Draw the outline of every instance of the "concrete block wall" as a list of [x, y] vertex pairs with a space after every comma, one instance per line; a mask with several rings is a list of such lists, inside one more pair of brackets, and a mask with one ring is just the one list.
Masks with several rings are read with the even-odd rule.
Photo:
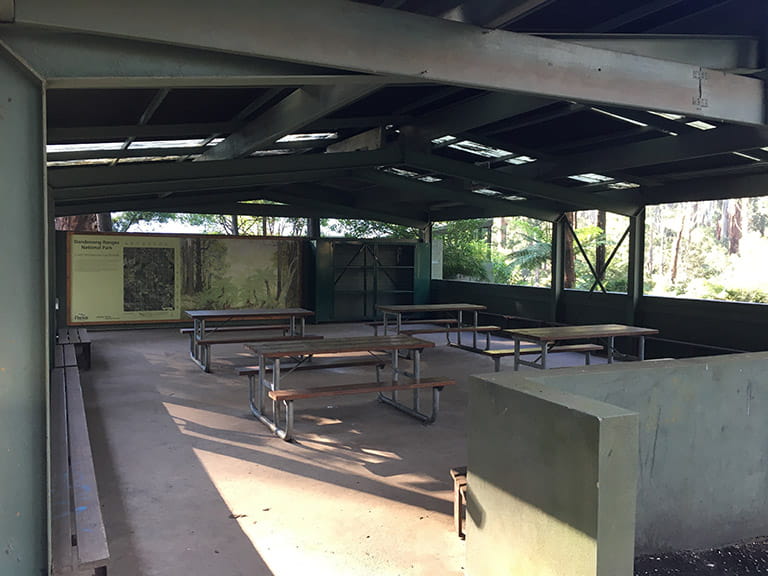
[[587, 397], [637, 412], [640, 416], [636, 534], [636, 554], [671, 550], [704, 548], [723, 545], [768, 534], [768, 352], [734, 355], [562, 369], [526, 374], [529, 382]]
[[567, 573], [571, 576], [631, 576], [633, 572], [634, 516], [637, 470], [638, 418], [629, 411], [528, 381], [516, 373], [502, 373], [484, 377], [474, 377], [470, 397], [467, 511], [467, 576], [499, 576], [503, 575], [548, 576]]

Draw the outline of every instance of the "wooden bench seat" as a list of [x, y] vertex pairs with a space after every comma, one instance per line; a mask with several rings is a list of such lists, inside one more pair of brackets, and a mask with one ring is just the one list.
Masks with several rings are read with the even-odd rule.
[[54, 368], [74, 367], [78, 366], [76, 350], [74, 344], [59, 344], [61, 343], [55, 345], [54, 352]]
[[[431, 378], [421, 378], [418, 382], [411, 380], [404, 382], [400, 380], [397, 384], [378, 382], [359, 383], [291, 389], [269, 390], [268, 394], [269, 398], [276, 402], [281, 402], [286, 406], [285, 428], [280, 428], [275, 414], [275, 431], [282, 439], [290, 441], [293, 437], [294, 419], [294, 408], [293, 404], [295, 400], [304, 399], [368, 393], [378, 393], [381, 401], [391, 404], [397, 402], [396, 397], [398, 391], [425, 389], [432, 388], [432, 413], [429, 418], [425, 418], [419, 413], [417, 417], [426, 424], [430, 424], [436, 420], [439, 404], [439, 394], [443, 387], [454, 384], [455, 380], [433, 377]], [[385, 393], [392, 393], [392, 398], [388, 397]], [[403, 410], [402, 406], [397, 408]]]
[[52, 575], [93, 574], [97, 576], [105, 576], [110, 556], [100, 504], [78, 368], [72, 366], [64, 368], [54, 368], [51, 372], [51, 497], [52, 517], [51, 521]]
[[[208, 332], [209, 336], [199, 340], [195, 340], [194, 334], [190, 334], [190, 357], [206, 372], [210, 372], [210, 360], [211, 358], [210, 347], [215, 344], [244, 344], [256, 342], [273, 342], [299, 340], [320, 340], [324, 337], [320, 335], [290, 335], [272, 336], [266, 335], [262, 336], [256, 335], [244, 335], [219, 338], [212, 337], [212, 333]], [[199, 358], [202, 360], [198, 360], [198, 354], [194, 353], [196, 348], [200, 348]]]
[[[276, 324], [268, 325], [264, 324], [262, 325], [236, 326], [231, 326], [211, 327], [206, 330], [206, 334], [220, 332], [258, 331], [269, 330], [282, 330], [286, 331], [290, 329], [289, 324]], [[187, 328], [181, 328], [179, 333], [193, 335], [194, 333], [194, 328], [189, 327]]]
[[[457, 319], [447, 318], [438, 318], [436, 319], [410, 319], [401, 321], [401, 326], [404, 325], [457, 325]], [[374, 322], [370, 322], [366, 325], [373, 327], [375, 336], [378, 336], [378, 329], [384, 326], [384, 321], [376, 321]], [[395, 331], [397, 327], [396, 321], [390, 321], [386, 323], [389, 329], [390, 326]]]
[[285, 335], [281, 336], [255, 336], [251, 337], [245, 336], [218, 338], [206, 337], [196, 342], [200, 345], [204, 345], [240, 343], [244, 343], [266, 341], [275, 341], [308, 340], [318, 340], [324, 337], [320, 335], [306, 335], [302, 336], [294, 335]]
[[418, 382], [410, 381], [394, 385], [390, 383], [374, 382], [322, 386], [297, 389], [270, 390], [267, 395], [273, 400], [286, 402], [301, 399], [376, 392], [385, 392], [444, 386], [454, 384], [456, 381], [439, 378], [421, 378]]
[[[282, 370], [288, 371], [321, 369], [351, 367], [372, 366], [384, 367], [391, 359], [386, 356], [375, 356], [367, 355], [365, 356], [331, 357], [314, 357], [309, 361], [302, 362], [299, 365], [286, 363], [282, 364]], [[249, 378], [258, 376], [260, 369], [258, 365], [235, 368], [236, 373], [241, 376], [248, 376]], [[269, 372], [272, 368], [269, 364], [264, 369]]]
[[438, 334], [442, 333], [446, 335], [447, 342], [450, 346], [452, 343], [450, 337], [451, 334], [459, 334], [459, 342], [461, 333], [471, 333], [473, 338], [472, 349], [481, 350], [477, 345], [476, 338], [478, 334], [485, 334], [485, 350], [489, 349], [491, 343], [490, 339], [491, 333], [501, 330], [500, 326], [492, 325], [484, 325], [482, 326], [452, 326], [441, 328], [418, 328], [401, 330], [401, 334], [411, 335], [412, 336], [420, 334]]
[[446, 333], [471, 332], [483, 333], [498, 331], [502, 329], [498, 326], [492, 325], [487, 325], [485, 326], [456, 326], [440, 328], [418, 328], [401, 330], [402, 334], [412, 335], [421, 334]]
[[[591, 361], [590, 354], [604, 349], [602, 345], [585, 343], [586, 344], [577, 344], [557, 345], [548, 349], [547, 353], [559, 353], [564, 352], [585, 353], [585, 364], [589, 365]], [[490, 357], [494, 360], [494, 371], [499, 372], [501, 368], [501, 359], [510, 356], [514, 356], [515, 352], [514, 348], [509, 349], [487, 350], [472, 350]], [[541, 354], [541, 347], [534, 345], [521, 345], [520, 350], [521, 355]]]
[[91, 346], [92, 340], [85, 327], [70, 327], [59, 329], [57, 333], [57, 344], [70, 344], [74, 345], [78, 361], [78, 367], [83, 370], [90, 370], [91, 362]]

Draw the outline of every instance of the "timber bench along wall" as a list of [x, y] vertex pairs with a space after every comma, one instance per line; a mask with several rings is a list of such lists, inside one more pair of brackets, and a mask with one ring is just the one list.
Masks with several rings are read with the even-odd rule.
[[51, 373], [50, 409], [51, 467], [51, 512], [52, 572], [54, 576], [89, 574], [97, 576], [106, 576], [109, 553], [99, 498], [83, 399], [79, 370], [74, 360], [74, 344], [57, 344], [54, 367]]
[[63, 345], [68, 344], [73, 345], [78, 359], [78, 367], [83, 370], [90, 370], [91, 362], [91, 339], [87, 332], [87, 329], [79, 327], [60, 328], [57, 334], [57, 344]]

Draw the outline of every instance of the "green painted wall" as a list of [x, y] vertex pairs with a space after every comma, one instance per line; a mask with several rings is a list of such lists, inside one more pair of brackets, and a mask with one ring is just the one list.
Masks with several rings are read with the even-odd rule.
[[18, 576], [39, 575], [45, 571], [47, 563], [46, 510], [46, 402], [48, 355], [46, 254], [47, 250], [46, 197], [44, 178], [43, 115], [43, 94], [40, 82], [0, 47], [0, 206], [0, 271], [0, 411], [0, 574]]
[[621, 408], [529, 381], [526, 372], [506, 372], [472, 378], [469, 407], [467, 501], [467, 576], [552, 576], [558, 574], [573, 576], [629, 576], [633, 575], [634, 525], [638, 440], [638, 415]]
[[636, 545], [638, 554], [671, 550], [708, 548], [768, 534], [768, 470], [765, 465], [768, 460], [768, 352], [664, 361], [640, 362], [543, 371], [529, 376], [528, 380], [548, 389], [558, 389], [637, 412], [640, 418]]

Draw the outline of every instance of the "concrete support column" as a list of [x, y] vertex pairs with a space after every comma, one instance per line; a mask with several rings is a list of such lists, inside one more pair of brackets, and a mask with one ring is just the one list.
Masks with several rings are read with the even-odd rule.
[[0, 337], [0, 574], [39, 576], [47, 571], [47, 441], [48, 321], [49, 275], [47, 269], [48, 235], [48, 213], [44, 161], [44, 89], [41, 81], [0, 44], [0, 191]]

